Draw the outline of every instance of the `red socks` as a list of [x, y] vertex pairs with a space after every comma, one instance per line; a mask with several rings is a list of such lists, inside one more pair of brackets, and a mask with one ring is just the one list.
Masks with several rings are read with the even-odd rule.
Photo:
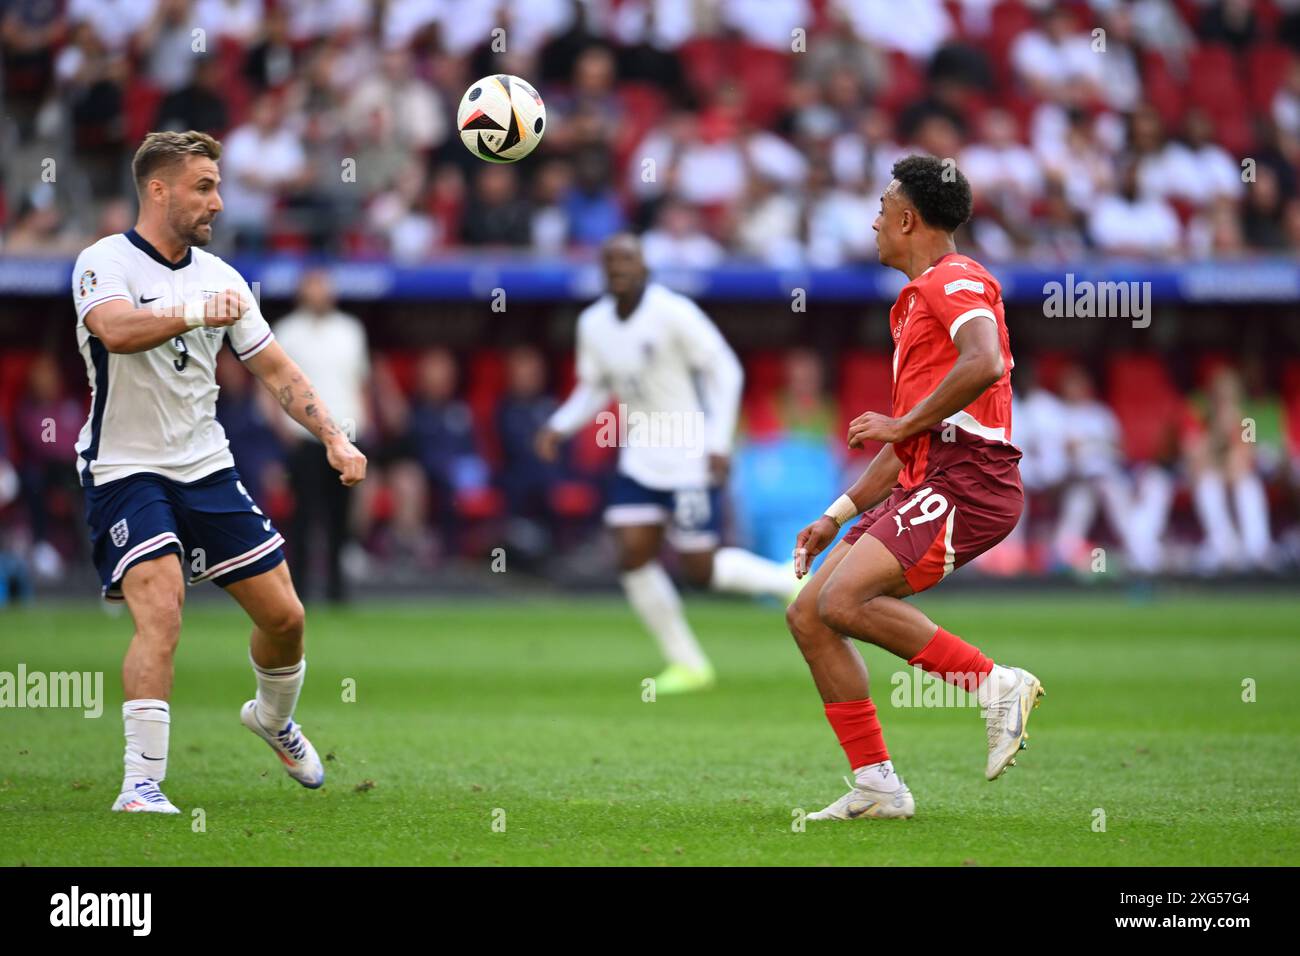
[[940, 626], [933, 637], [915, 657], [908, 661], [909, 665], [920, 666], [929, 673], [937, 675], [948, 682], [973, 694], [994, 666], [994, 662], [982, 654], [980, 650]]
[[826, 715], [850, 763], [851, 771], [890, 759], [883, 738], [874, 703], [868, 698], [864, 700], [828, 703], [824, 704]]
[[[874, 704], [869, 697], [862, 700], [824, 703], [825, 713], [853, 770], [890, 760]], [[947, 682], [973, 693], [992, 670], [994, 662], [982, 654], [979, 649], [940, 627], [922, 650], [907, 663], [943, 678]]]

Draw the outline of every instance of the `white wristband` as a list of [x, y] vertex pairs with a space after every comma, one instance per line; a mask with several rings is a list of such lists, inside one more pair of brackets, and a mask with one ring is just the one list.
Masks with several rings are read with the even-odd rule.
[[843, 494], [826, 510], [825, 515], [835, 521], [840, 528], [847, 522], [859, 514], [858, 508], [847, 494]]
[[205, 300], [201, 298], [186, 303], [184, 309], [183, 315], [188, 329], [193, 329], [201, 327], [205, 325]]

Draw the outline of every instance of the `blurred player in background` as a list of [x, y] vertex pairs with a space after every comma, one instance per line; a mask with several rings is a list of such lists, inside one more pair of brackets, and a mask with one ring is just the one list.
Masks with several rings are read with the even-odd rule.
[[[799, 587], [791, 569], [736, 547], [720, 547], [722, 489], [726, 481], [743, 380], [742, 366], [715, 326], [691, 300], [649, 280], [638, 238], [622, 233], [605, 242], [601, 255], [608, 293], [580, 314], [577, 331], [577, 387], [538, 434], [536, 447], [543, 460], [555, 460], [560, 442], [591, 423], [615, 396], [620, 404], [619, 418], [629, 424], [627, 442], [621, 442], [618, 470], [604, 516], [617, 541], [621, 584], [636, 614], [657, 640], [670, 666], [656, 679], [656, 693], [679, 693], [713, 686], [715, 673], [686, 620], [679, 594], [658, 559], [665, 536], [678, 553], [687, 578], [696, 586], [749, 595], [770, 594], [787, 603]], [[637, 440], [635, 422], [657, 419], [683, 426], [673, 440]]]
[[[292, 354], [353, 443], [366, 434], [368, 422], [366, 398], [370, 372], [369, 353], [365, 328], [359, 319], [338, 309], [330, 272], [315, 268], [305, 274], [300, 284], [298, 308], [275, 324], [274, 333], [283, 348]], [[346, 599], [341, 557], [350, 538], [351, 488], [337, 479], [325, 446], [306, 428], [281, 417], [283, 437], [289, 448], [288, 472], [295, 505], [289, 544], [291, 566], [304, 593], [310, 594], [311, 588], [303, 582], [314, 577], [311, 558], [316, 552], [313, 533], [318, 527], [324, 532], [326, 573], [325, 597], [335, 603]]]
[[206, 133], [150, 133], [132, 161], [141, 210], [135, 229], [101, 239], [78, 256], [72, 279], [79, 345], [91, 384], [92, 410], [76, 445], [94, 557], [107, 599], [127, 601], [136, 629], [124, 661], [125, 774], [113, 811], [179, 813], [158, 787], [167, 770], [173, 661], [180, 632], [186, 585], [210, 579], [229, 591], [254, 621], [249, 650], [258, 690], [239, 715], [245, 726], [268, 743], [297, 782], [314, 789], [324, 782], [324, 766], [292, 717], [305, 674], [303, 611], [283, 558], [283, 539], [246, 492], [216, 417], [216, 355], [227, 341], [246, 367], [275, 394], [281, 406], [324, 444], [330, 463], [349, 486], [364, 478], [366, 461], [340, 429], [306, 377], [278, 344], [243, 278], [223, 260], [197, 248], [208, 244], [222, 203], [218, 192], [221, 145]]
[[1001, 776], [1026, 741], [1025, 722], [1043, 692], [1039, 680], [1025, 670], [997, 665], [977, 649], [900, 599], [927, 589], [1007, 536], [1017, 526], [1023, 503], [1018, 450], [1011, 442], [1011, 355], [999, 284], [978, 262], [956, 252], [953, 232], [969, 219], [973, 203], [969, 183], [956, 168], [934, 157], [911, 156], [894, 164], [875, 224], [881, 263], [903, 271], [908, 279], [889, 315], [895, 348], [891, 416], [868, 411], [850, 423], [849, 447], [876, 440], [885, 444], [855, 484], [797, 537], [795, 556], [800, 575], [850, 518], [866, 512], [830, 554], [789, 609], [788, 624], [807, 661], [833, 727], [855, 774], [851, 791], [809, 819], [907, 818], [915, 812], [913, 795], [895, 773], [870, 696], [866, 666], [849, 638], [869, 641], [978, 696], [986, 720], [989, 781]]

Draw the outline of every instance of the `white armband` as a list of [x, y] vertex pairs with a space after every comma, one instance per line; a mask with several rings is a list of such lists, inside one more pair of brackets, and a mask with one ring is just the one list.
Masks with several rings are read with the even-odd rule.
[[183, 316], [186, 322], [187, 328], [191, 330], [205, 325], [205, 301], [202, 297], [185, 303]]
[[825, 516], [829, 517], [836, 522], [837, 526], [841, 527], [847, 522], [859, 514], [858, 508], [847, 494], [843, 494], [830, 506], [825, 510]]

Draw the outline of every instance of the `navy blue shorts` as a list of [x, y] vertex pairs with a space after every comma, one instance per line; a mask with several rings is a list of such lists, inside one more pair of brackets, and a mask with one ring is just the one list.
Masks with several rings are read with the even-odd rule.
[[710, 550], [720, 545], [722, 525], [722, 493], [719, 487], [702, 487], [672, 490], [659, 490], [646, 487], [625, 474], [616, 473], [611, 487], [604, 515], [605, 524], [612, 526], [655, 525], [668, 523], [666, 536], [671, 546], [680, 551]]
[[84, 489], [87, 521], [90, 527], [93, 560], [100, 574], [105, 600], [122, 601], [121, 580], [132, 565], [168, 553], [177, 553], [190, 585], [210, 579], [222, 587], [270, 570], [284, 560], [282, 537], [248, 494], [235, 468], [226, 468], [193, 482], [181, 483], [156, 474], [142, 473]]

